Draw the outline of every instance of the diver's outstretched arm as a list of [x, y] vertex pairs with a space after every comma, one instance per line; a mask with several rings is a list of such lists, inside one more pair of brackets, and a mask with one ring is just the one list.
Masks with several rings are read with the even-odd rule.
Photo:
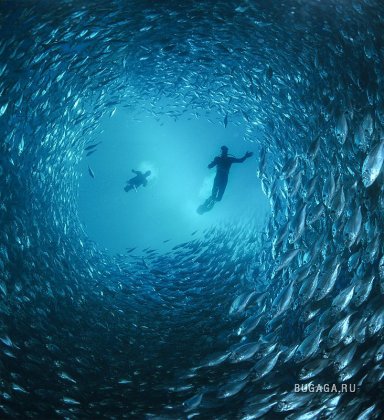
[[208, 166], [209, 170], [210, 169], [217, 165], [217, 156]]
[[246, 154], [241, 158], [233, 158], [232, 162], [235, 163], [242, 163], [248, 158], [254, 155], [253, 154], [252, 152], [246, 152]]

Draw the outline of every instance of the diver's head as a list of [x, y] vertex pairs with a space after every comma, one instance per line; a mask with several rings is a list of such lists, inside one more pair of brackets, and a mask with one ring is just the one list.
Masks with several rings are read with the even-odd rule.
[[145, 176], [147, 176], [151, 175], [151, 171], [149, 169], [147, 172], [146, 170]]
[[228, 154], [228, 147], [226, 146], [222, 146], [221, 148], [221, 152], [222, 156], [227, 156]]

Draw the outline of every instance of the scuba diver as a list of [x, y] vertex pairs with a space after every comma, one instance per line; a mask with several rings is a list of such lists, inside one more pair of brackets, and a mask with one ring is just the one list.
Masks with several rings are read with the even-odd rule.
[[142, 185], [144, 187], [148, 184], [147, 177], [152, 174], [149, 170], [143, 174], [141, 171], [132, 170], [132, 172], [137, 175], [136, 176], [127, 181], [127, 184], [124, 189], [127, 192], [133, 189], [137, 190], [138, 187]]
[[216, 201], [221, 201], [227, 185], [229, 172], [230, 168], [233, 163], [242, 163], [248, 158], [254, 154], [252, 152], [248, 152], [241, 158], [236, 158], [232, 156], [228, 156], [228, 146], [221, 146], [221, 155], [215, 157], [213, 161], [208, 165], [209, 170], [210, 169], [216, 166], [216, 175], [214, 180], [214, 184], [212, 190], [212, 195], [205, 202], [205, 203], [198, 208], [197, 212], [201, 214], [212, 209]]

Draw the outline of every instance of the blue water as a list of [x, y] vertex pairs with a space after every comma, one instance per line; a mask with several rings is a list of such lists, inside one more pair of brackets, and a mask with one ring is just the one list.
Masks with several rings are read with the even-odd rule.
[[[240, 218], [257, 220], [261, 231], [266, 215], [269, 211], [269, 202], [261, 190], [260, 183], [256, 176], [257, 160], [253, 159], [242, 165], [232, 165], [229, 182], [225, 197], [215, 211], [207, 213], [202, 218], [195, 210], [211, 193], [215, 170], [208, 170], [207, 166], [219, 152], [222, 145], [227, 143], [232, 154], [241, 157], [251, 146], [241, 141], [245, 128], [233, 125], [227, 127], [193, 116], [175, 121], [165, 117], [163, 122], [158, 122], [148, 113], [136, 118], [120, 109], [112, 118], [108, 117], [102, 125], [103, 132], [94, 140], [102, 142], [94, 153], [80, 163], [81, 179], [79, 194], [79, 216], [84, 223], [87, 234], [101, 246], [105, 246], [109, 253], [125, 253], [126, 249], [136, 248], [137, 253], [143, 248], [153, 247], [160, 251], [167, 251], [177, 244], [190, 240], [192, 232], [199, 237], [213, 225], [233, 222]], [[126, 180], [133, 177], [131, 169], [151, 170], [152, 174], [147, 187], [127, 193], [123, 190]], [[88, 164], [93, 169], [96, 178], [89, 177]]]
[[[267, 418], [382, 418], [383, 396], [384, 267], [382, 234], [384, 135], [383, 78], [384, 12], [382, 1], [218, 1], [175, 2], [104, 1], [16, 2], [4, 0], [0, 6], [0, 264], [0, 418], [161, 418], [244, 419]], [[209, 196], [214, 172], [206, 167], [224, 143], [237, 158], [249, 150], [254, 157], [232, 168], [224, 199], [205, 215], [196, 214], [197, 207]], [[123, 189], [132, 169], [152, 170], [147, 187], [126, 193]], [[296, 392], [294, 387], [311, 382], [319, 386], [335, 384], [334, 391]], [[356, 392], [339, 392], [342, 384], [356, 385]], [[95, 153], [87, 157], [85, 147], [100, 142]]]

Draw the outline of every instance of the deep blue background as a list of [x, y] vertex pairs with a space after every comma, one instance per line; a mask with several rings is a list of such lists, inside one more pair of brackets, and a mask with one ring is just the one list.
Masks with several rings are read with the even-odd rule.
[[[208, 118], [185, 117], [175, 120], [168, 118], [158, 121], [151, 115], [134, 116], [120, 108], [111, 118], [106, 118], [102, 125], [103, 132], [94, 140], [102, 142], [95, 153], [83, 160], [81, 169], [83, 174], [79, 194], [79, 214], [89, 237], [108, 249], [111, 253], [124, 252], [125, 248], [136, 247], [138, 252], [140, 248], [151, 247], [164, 251], [190, 238], [191, 233], [198, 229], [199, 233], [213, 224], [229, 221], [236, 221], [241, 217], [252, 217], [262, 224], [270, 206], [262, 191], [256, 173], [258, 162], [257, 154], [242, 164], [233, 164], [228, 185], [222, 201], [209, 213], [198, 215], [195, 210], [210, 194], [215, 171], [206, 167], [220, 151], [220, 146], [224, 144], [230, 148], [230, 154], [240, 157], [248, 150], [256, 151], [251, 143], [242, 141], [243, 127], [229, 123], [227, 127], [215, 116]], [[133, 176], [131, 169], [152, 171], [150, 182], [146, 187], [128, 193], [124, 192], [125, 181]], [[94, 180], [88, 173], [88, 163], [95, 174]]]

